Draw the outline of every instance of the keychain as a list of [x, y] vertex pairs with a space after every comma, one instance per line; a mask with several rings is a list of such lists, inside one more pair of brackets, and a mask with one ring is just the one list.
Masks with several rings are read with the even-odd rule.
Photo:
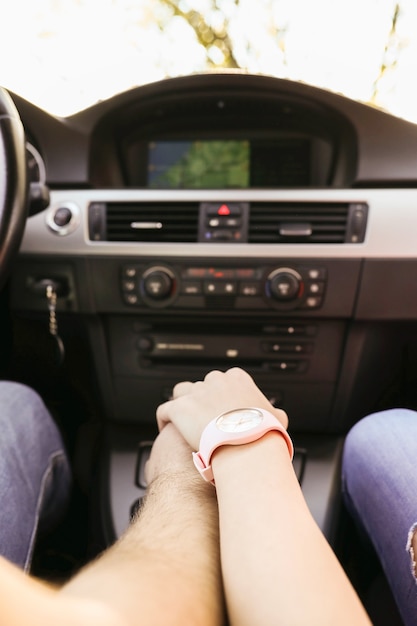
[[49, 314], [49, 331], [50, 335], [54, 338], [56, 347], [57, 364], [61, 365], [64, 359], [65, 354], [65, 350], [63, 342], [61, 338], [58, 333], [58, 327], [56, 315], [57, 294], [55, 289], [53, 285], [49, 283], [46, 287], [46, 296], [48, 304]]

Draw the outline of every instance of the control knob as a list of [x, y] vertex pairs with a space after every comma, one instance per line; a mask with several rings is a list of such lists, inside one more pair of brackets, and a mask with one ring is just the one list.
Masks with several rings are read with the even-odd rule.
[[301, 275], [291, 268], [282, 267], [275, 270], [268, 275], [266, 285], [267, 295], [281, 302], [288, 302], [296, 299], [302, 295], [304, 285]]
[[143, 273], [141, 284], [144, 295], [153, 300], [165, 300], [172, 296], [175, 285], [175, 276], [168, 268], [156, 266], [148, 269]]

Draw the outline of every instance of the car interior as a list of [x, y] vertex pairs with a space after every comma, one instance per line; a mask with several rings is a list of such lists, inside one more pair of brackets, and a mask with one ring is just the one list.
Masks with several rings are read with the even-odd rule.
[[376, 559], [352, 525], [341, 503], [340, 466], [344, 438], [352, 424], [373, 411], [397, 406], [417, 408], [417, 255], [417, 127], [412, 123], [330, 91], [287, 79], [236, 71], [222, 71], [168, 78], [131, 89], [64, 118], [51, 115], [16, 93], [2, 94], [5, 120], [1, 127], [6, 185], [0, 222], [1, 335], [0, 376], [29, 384], [42, 395], [63, 433], [74, 472], [74, 494], [66, 518], [52, 534], [40, 539], [34, 566], [36, 574], [63, 578], [122, 535], [146, 491], [144, 465], [156, 434], [155, 409], [170, 396], [177, 381], [202, 379], [208, 371], [238, 366], [248, 371], [272, 403], [288, 412], [295, 449], [294, 467], [311, 512], [357, 588], [375, 624], [401, 624]]

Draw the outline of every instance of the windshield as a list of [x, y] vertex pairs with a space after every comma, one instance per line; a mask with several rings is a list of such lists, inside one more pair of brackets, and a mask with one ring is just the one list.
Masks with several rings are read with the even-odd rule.
[[417, 122], [417, 92], [414, 85], [414, 77], [417, 66], [417, 2], [413, 0], [394, 2], [386, 0], [256, 0], [5, 0], [0, 23], [0, 47], [1, 55], [0, 84], [54, 114], [66, 116], [127, 89], [167, 77], [227, 68], [235, 68], [304, 82], [344, 94], [353, 99], [379, 106], [398, 116]]

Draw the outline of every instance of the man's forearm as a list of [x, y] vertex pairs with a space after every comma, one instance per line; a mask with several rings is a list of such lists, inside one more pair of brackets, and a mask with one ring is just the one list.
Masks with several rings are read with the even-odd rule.
[[218, 550], [218, 517], [215, 493], [211, 485], [204, 484], [192, 467], [192, 472], [188, 471], [161, 474], [152, 484], [142, 509], [129, 530], [108, 552], [78, 574], [62, 589], [63, 593], [103, 600], [124, 617], [127, 624], [151, 624], [212, 626], [222, 624], [223, 618], [223, 602]]

